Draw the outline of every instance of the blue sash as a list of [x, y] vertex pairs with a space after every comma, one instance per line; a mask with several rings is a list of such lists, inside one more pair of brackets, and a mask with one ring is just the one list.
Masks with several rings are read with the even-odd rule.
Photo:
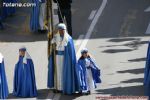
[[56, 50], [56, 55], [64, 55], [64, 51], [60, 51]]

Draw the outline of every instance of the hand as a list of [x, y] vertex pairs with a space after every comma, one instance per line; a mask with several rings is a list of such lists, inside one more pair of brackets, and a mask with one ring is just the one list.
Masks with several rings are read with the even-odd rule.
[[91, 63], [88, 59], [85, 59], [86, 63], [86, 66], [89, 67]]

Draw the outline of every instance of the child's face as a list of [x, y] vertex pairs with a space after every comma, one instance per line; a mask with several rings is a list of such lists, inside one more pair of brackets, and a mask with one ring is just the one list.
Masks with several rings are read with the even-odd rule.
[[19, 56], [25, 56], [25, 51], [20, 50], [19, 52]]
[[83, 53], [83, 57], [86, 58], [88, 57], [88, 53]]

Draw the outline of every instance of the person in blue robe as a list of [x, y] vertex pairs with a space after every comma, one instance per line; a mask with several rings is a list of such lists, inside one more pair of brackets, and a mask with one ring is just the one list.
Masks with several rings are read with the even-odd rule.
[[0, 99], [6, 99], [7, 98], [9, 93], [8, 88], [6, 76], [5, 72], [4, 59], [2, 54], [0, 52]]
[[40, 5], [40, 1], [38, 0], [31, 0], [31, 2], [36, 4], [36, 6], [32, 7], [31, 15], [30, 20], [30, 30], [34, 32], [37, 31], [38, 31], [39, 27], [39, 17]]
[[[77, 62], [76, 57], [75, 49], [74, 45], [73, 40], [69, 34], [68, 33], [66, 29], [66, 25], [62, 23], [61, 23], [57, 25], [58, 32], [54, 37], [51, 42], [52, 44], [56, 44], [56, 51], [52, 51], [56, 53], [56, 59], [54, 59], [54, 57], [53, 53], [51, 54], [49, 58], [48, 73], [48, 84], [47, 84], [49, 88], [54, 88], [52, 89], [57, 90], [53, 92], [61, 92], [65, 94], [72, 94], [78, 92], [80, 88], [78, 87], [80, 86], [78, 74], [77, 70], [78, 70]], [[56, 64], [53, 62], [56, 61]]]
[[87, 49], [83, 49], [81, 52], [81, 56], [78, 61], [79, 71], [80, 83], [80, 87], [82, 91], [82, 93], [85, 93], [90, 94], [93, 89], [96, 88], [96, 83], [101, 83], [100, 74], [100, 70], [92, 58], [89, 56], [88, 51]]
[[42, 33], [46, 33], [47, 31], [46, 27], [45, 26], [44, 19], [45, 21], [45, 17], [46, 13], [45, 15], [46, 7], [46, 0], [38, 0], [40, 1], [39, 10], [39, 27], [38, 32]]
[[18, 97], [33, 97], [37, 96], [36, 80], [35, 79], [34, 66], [33, 62], [25, 47], [21, 47], [19, 50], [19, 60], [16, 65], [15, 67], [14, 76], [14, 82], [13, 95], [17, 96]]
[[150, 41], [148, 45], [147, 55], [145, 68], [144, 73], [144, 83], [145, 91], [145, 95], [150, 97]]

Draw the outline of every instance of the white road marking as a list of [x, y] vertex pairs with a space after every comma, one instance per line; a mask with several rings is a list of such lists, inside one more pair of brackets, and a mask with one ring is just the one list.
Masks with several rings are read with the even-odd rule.
[[150, 6], [143, 11], [145, 12], [150, 12]]
[[81, 48], [85, 48], [87, 43], [88, 43], [89, 38], [90, 38], [96, 24], [97, 24], [98, 20], [102, 13], [107, 3], [107, 0], [103, 0], [102, 4], [98, 10], [98, 11], [95, 16], [86, 34], [85, 38], [82, 43], [79, 49], [78, 48], [77, 57], [78, 59], [80, 55], [80, 51], [83, 49]]
[[150, 22], [148, 26], [148, 27], [145, 33], [146, 34], [150, 34]]
[[81, 44], [82, 42], [83, 37], [84, 39], [84, 35], [80, 35], [78, 39], [75, 43], [75, 46], [77, 46]]
[[90, 15], [88, 19], [88, 20], [92, 20], [95, 16], [96, 12], [96, 10], [93, 10]]

